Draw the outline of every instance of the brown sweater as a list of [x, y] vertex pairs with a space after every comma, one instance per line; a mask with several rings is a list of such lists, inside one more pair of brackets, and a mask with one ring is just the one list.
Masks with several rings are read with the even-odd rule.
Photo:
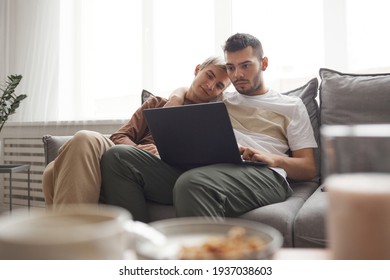
[[149, 108], [154, 108], [163, 107], [167, 103], [167, 99], [159, 97], [154, 97], [152, 96], [145, 101], [140, 108], [136, 111], [128, 122], [121, 127], [116, 132], [111, 135], [110, 139], [116, 144], [125, 144], [135, 146], [139, 144], [154, 144], [154, 140], [151, 134], [146, 121], [143, 114], [143, 110]]

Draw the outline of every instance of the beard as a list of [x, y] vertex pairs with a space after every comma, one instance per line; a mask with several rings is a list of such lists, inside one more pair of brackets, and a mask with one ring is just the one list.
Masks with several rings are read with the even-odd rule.
[[[260, 79], [260, 73], [257, 73], [252, 81], [252, 82], [248, 80], [237, 80], [233, 83], [237, 91], [241, 94], [249, 96], [255, 95], [255, 94], [262, 86], [262, 82]], [[246, 89], [244, 88], [240, 88], [240, 85], [237, 86], [234, 84], [241, 81], [245, 81], [252, 85], [251, 87]]]

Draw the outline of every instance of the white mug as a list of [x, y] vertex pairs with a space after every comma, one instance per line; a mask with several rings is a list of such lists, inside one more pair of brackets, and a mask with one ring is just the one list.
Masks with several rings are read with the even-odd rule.
[[366, 260], [373, 259], [390, 259], [390, 173], [347, 173], [345, 174], [335, 174], [328, 177], [325, 182], [329, 197], [328, 218], [327, 223], [330, 250], [332, 254], [332, 259], [350, 259], [348, 260], [362, 259]]
[[133, 248], [135, 236], [139, 235], [158, 241], [159, 235], [153, 229], [145, 224], [133, 221], [130, 213], [123, 208], [103, 205], [70, 205], [58, 211], [45, 209], [39, 210], [34, 209], [29, 212], [19, 210], [0, 217], [0, 259], [62, 259], [124, 259], [127, 252]]
[[325, 190], [328, 190], [329, 199], [327, 227], [330, 251], [335, 259], [390, 259], [390, 124], [360, 124], [358, 125], [324, 125], [321, 129], [322, 167], [322, 175], [324, 179]]

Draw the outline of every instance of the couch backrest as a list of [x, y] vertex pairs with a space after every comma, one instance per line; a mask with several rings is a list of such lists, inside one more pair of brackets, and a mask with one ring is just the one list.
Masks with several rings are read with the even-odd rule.
[[319, 91], [320, 103], [320, 121], [321, 125], [358, 124], [369, 124], [390, 123], [390, 73], [382, 74], [347, 74], [324, 68], [322, 68], [319, 73], [321, 80]]
[[[331, 69], [321, 68], [319, 72], [321, 80], [319, 89], [320, 107], [319, 117], [320, 125], [345, 125], [368, 124], [390, 124], [390, 73], [376, 74], [352, 74], [342, 73]], [[321, 166], [326, 166], [322, 163], [326, 160], [324, 151], [321, 149]], [[325, 170], [321, 170], [323, 174]]]
[[59, 148], [67, 141], [73, 137], [71, 136], [60, 136], [44, 135], [42, 139], [43, 143], [45, 160], [45, 165], [46, 165], [56, 158], [58, 154]]
[[[60, 147], [68, 140], [72, 138], [72, 136], [62, 136], [44, 135], [42, 138], [44, 148], [45, 164], [46, 165], [52, 161], [57, 157], [59, 150]], [[145, 102], [146, 100], [152, 96], [156, 96], [150, 92], [144, 89], [143, 89], [141, 93], [141, 104]]]

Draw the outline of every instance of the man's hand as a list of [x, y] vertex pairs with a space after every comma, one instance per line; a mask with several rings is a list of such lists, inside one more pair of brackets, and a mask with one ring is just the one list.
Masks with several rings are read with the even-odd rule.
[[181, 87], [176, 89], [171, 93], [167, 102], [164, 106], [164, 107], [168, 107], [184, 105], [188, 88], [184, 87]]
[[154, 144], [144, 144], [146, 145], [139, 144], [141, 145], [137, 145], [136, 147], [143, 150], [147, 151], [153, 154], [157, 155], [159, 154], [157, 148]]
[[277, 160], [276, 160], [278, 156], [272, 154], [261, 152], [255, 149], [247, 147], [244, 147], [240, 146], [240, 152], [244, 160], [258, 161], [266, 163], [269, 167], [278, 167], [277, 164]]
[[315, 177], [316, 173], [316, 167], [314, 157], [313, 148], [306, 148], [294, 151], [292, 151], [292, 157], [278, 155], [262, 152], [252, 148], [244, 147], [240, 147], [240, 152], [244, 160], [261, 161], [265, 163], [270, 167], [278, 167], [282, 168], [287, 172], [287, 176], [293, 180], [302, 181], [306, 181], [311, 180]]

